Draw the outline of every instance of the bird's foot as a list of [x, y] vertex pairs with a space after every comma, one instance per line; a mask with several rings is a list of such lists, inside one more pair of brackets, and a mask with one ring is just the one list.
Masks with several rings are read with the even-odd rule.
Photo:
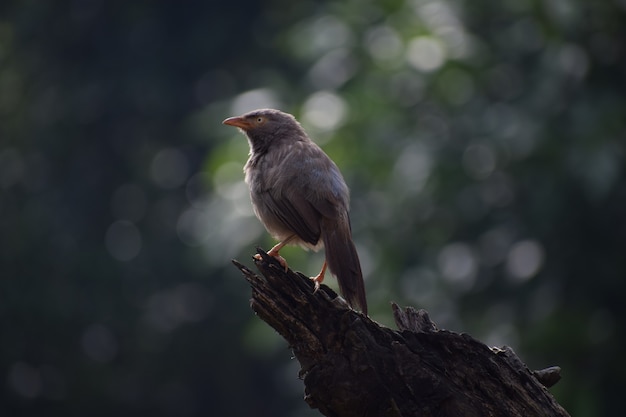
[[[287, 262], [283, 257], [279, 255], [278, 251], [274, 251], [270, 250], [267, 254], [272, 257], [276, 259], [284, 269], [285, 272], [289, 271], [288, 270], [288, 266]], [[258, 254], [257, 254], [253, 257], [257, 260], [262, 260], [262, 257]]]
[[327, 267], [327, 262], [325, 261], [320, 272], [317, 276], [309, 278], [314, 281], [315, 285], [314, 293], [318, 291], [320, 287], [320, 285], [323, 281], [325, 276], [325, 274]]
[[318, 274], [318, 275], [314, 277], [310, 277], [310, 279], [314, 282], [315, 286], [314, 289], [314, 293], [318, 291], [320, 287], [320, 284], [323, 282], [324, 278], [324, 274]]

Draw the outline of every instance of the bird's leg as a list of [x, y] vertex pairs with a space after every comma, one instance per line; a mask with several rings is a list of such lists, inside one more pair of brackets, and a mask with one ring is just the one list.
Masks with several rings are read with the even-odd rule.
[[280, 242], [273, 247], [268, 251], [268, 255], [273, 257], [278, 260], [278, 261], [283, 267], [285, 271], [285, 273], [288, 269], [288, 265], [286, 261], [283, 257], [279, 255], [279, 251], [285, 246], [290, 239], [287, 239], [287, 240]]
[[[283, 257], [279, 255], [279, 251], [291, 241], [295, 236], [294, 234], [286, 239], [280, 242], [270, 249], [267, 253], [270, 256], [274, 257], [280, 264], [285, 270], [285, 273], [288, 269], [288, 265], [286, 261]], [[255, 259], [260, 260], [263, 258], [257, 253], [254, 257]]]
[[325, 274], [327, 267], [327, 263], [325, 260], [324, 263], [320, 272], [317, 276], [311, 278], [314, 282], [315, 283], [315, 287], [314, 292], [315, 292], [320, 288], [320, 284], [324, 281]]

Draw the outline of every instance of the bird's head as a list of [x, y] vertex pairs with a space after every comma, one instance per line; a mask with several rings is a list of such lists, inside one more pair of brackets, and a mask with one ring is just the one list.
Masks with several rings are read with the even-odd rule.
[[272, 144], [284, 141], [302, 140], [306, 140], [307, 137], [302, 128], [295, 118], [291, 115], [275, 109], [259, 109], [244, 114], [240, 116], [228, 118], [222, 122], [224, 124], [237, 127], [243, 131], [249, 139], [253, 151], [264, 151]]

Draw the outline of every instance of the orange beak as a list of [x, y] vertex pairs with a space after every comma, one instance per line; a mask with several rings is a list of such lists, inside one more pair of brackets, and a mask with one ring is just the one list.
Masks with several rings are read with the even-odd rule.
[[226, 119], [221, 123], [228, 125], [240, 128], [244, 130], [251, 128], [251, 126], [250, 122], [246, 119], [242, 117], [231, 117]]

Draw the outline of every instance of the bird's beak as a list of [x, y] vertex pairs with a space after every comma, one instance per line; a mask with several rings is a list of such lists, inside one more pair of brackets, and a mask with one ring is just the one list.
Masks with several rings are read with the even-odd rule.
[[242, 117], [231, 117], [224, 120], [222, 124], [233, 126], [240, 128], [244, 130], [249, 129], [251, 126], [250, 122], [246, 119]]

